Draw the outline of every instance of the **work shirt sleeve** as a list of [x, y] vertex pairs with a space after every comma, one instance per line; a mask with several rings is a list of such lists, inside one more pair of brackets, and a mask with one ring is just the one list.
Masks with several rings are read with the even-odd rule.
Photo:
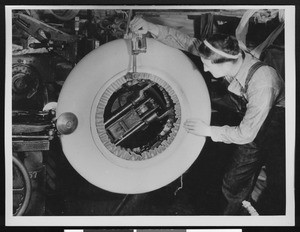
[[193, 54], [197, 56], [199, 56], [198, 48], [201, 43], [202, 42], [198, 39], [194, 38], [175, 29], [170, 27], [159, 25], [157, 25], [159, 30], [158, 36], [154, 36], [155, 39], [171, 47], [185, 51]]
[[263, 83], [259, 83], [260, 86], [256, 85], [252, 90], [247, 93], [248, 97], [248, 101], [247, 108], [245, 115], [239, 126], [231, 127], [233, 126], [211, 126], [211, 137], [213, 141], [218, 142], [231, 143], [240, 144], [244, 144], [252, 142], [255, 138], [261, 127], [268, 115], [270, 110], [274, 104], [278, 95], [278, 90], [272, 86], [268, 84]]

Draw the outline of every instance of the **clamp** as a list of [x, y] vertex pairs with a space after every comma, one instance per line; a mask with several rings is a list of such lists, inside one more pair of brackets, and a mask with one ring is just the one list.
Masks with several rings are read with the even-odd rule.
[[146, 36], [146, 34], [129, 33], [129, 27], [132, 14], [132, 10], [130, 10], [128, 15], [127, 22], [126, 33], [125, 31], [124, 39], [130, 39], [131, 41], [131, 53], [133, 62], [133, 66], [132, 68], [134, 74], [136, 71], [136, 61], [137, 55], [141, 53], [145, 53], [147, 49]]

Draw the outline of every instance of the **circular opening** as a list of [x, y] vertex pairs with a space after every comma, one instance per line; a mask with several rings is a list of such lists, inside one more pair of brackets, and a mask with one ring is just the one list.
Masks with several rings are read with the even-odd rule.
[[144, 73], [128, 73], [110, 85], [103, 94], [99, 101], [96, 112], [96, 125], [98, 136], [106, 148], [113, 154], [123, 159], [132, 161], [149, 159], [154, 157], [164, 151], [173, 141], [179, 128], [180, 120], [180, 107], [178, 98], [172, 88], [164, 81], [160, 78], [152, 74]]

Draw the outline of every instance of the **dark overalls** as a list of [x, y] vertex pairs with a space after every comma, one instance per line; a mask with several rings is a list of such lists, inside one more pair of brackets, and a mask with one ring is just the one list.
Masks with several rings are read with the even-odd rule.
[[[285, 127], [285, 108], [274, 106], [271, 110], [253, 142], [241, 145], [237, 144], [233, 152], [231, 161], [224, 176], [222, 190], [227, 202], [227, 204], [223, 212], [224, 215], [238, 215], [243, 214], [242, 200], [246, 200], [251, 202], [251, 194], [257, 181], [257, 177], [263, 165], [266, 165], [267, 181], [267, 187], [260, 198], [257, 210], [260, 214], [271, 215], [281, 215], [285, 214]], [[240, 113], [245, 113], [247, 101], [246, 99], [230, 93], [231, 97], [238, 106]], [[246, 87], [253, 74], [264, 63], [258, 62], [252, 66], [246, 80]]]

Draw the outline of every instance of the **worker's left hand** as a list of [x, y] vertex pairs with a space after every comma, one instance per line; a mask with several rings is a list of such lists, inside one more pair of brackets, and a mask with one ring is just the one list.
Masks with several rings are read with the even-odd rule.
[[211, 129], [209, 125], [208, 125], [200, 119], [196, 118], [197, 119], [187, 119], [185, 123], [184, 122], [184, 127], [187, 131], [189, 133], [199, 136], [211, 136]]
[[148, 32], [149, 32], [155, 36], [157, 36], [159, 32], [159, 30], [156, 24], [151, 23], [143, 19], [142, 16], [136, 16], [131, 20], [130, 24], [130, 28], [132, 32], [139, 34], [145, 34]]

